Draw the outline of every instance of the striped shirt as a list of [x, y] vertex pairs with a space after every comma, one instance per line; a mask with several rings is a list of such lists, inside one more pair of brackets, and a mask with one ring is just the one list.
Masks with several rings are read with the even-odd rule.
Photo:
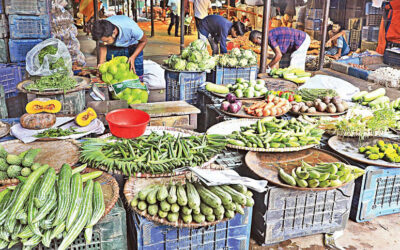
[[294, 52], [296, 50], [301, 46], [304, 41], [306, 37], [306, 33], [302, 31], [290, 28], [284, 27], [279, 27], [273, 29], [269, 31], [268, 36], [268, 41], [269, 45], [273, 48], [279, 47], [282, 53], [282, 54]]

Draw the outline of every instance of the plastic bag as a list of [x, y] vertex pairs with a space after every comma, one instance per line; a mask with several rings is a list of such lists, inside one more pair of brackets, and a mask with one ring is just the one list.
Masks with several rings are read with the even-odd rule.
[[[65, 44], [61, 41], [55, 38], [50, 38], [38, 44], [34, 47], [27, 53], [26, 60], [26, 69], [30, 75], [39, 76], [47, 76], [56, 73], [59, 68], [51, 69], [51, 65], [61, 58], [63, 58], [66, 69], [72, 73], [72, 60], [68, 49]], [[41, 50], [50, 45], [55, 47], [57, 50], [56, 54], [52, 55], [53, 54], [46, 54], [41, 65], [39, 59], [39, 54]]]
[[143, 80], [147, 85], [149, 89], [165, 89], [166, 84], [164, 74], [164, 70], [160, 65], [153, 61], [149, 60], [144, 60], [144, 71]]

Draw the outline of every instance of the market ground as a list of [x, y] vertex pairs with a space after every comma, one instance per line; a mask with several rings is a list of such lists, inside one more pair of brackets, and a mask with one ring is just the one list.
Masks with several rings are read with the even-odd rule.
[[[336, 239], [336, 247], [348, 250], [355, 249], [359, 249], [400, 250], [400, 240], [398, 236], [400, 229], [400, 214], [395, 214], [386, 216], [378, 217], [369, 222], [357, 223], [349, 220], [342, 236]], [[155, 22], [155, 36], [150, 38], [150, 23], [140, 23], [141, 27], [149, 38], [149, 42], [144, 51], [145, 59], [152, 60], [160, 64], [170, 54], [178, 54], [180, 37], [168, 36], [167, 32], [168, 22]], [[250, 249], [256, 250], [261, 249], [308, 249], [313, 250], [326, 249], [323, 244], [324, 240], [322, 233], [305, 237], [288, 240], [273, 246], [260, 246], [253, 240], [251, 240]], [[372, 83], [327, 69], [315, 73], [331, 75], [348, 81], [363, 90], [371, 90], [380, 87], [379, 85]], [[81, 50], [86, 54], [88, 65], [96, 65], [96, 58], [93, 54], [95, 43], [80, 32], [79, 40], [81, 41]], [[151, 91], [150, 101], [164, 101], [165, 91], [161, 90]], [[387, 95], [392, 99], [400, 97], [400, 91], [393, 89], [387, 89]], [[196, 39], [196, 35], [185, 36], [185, 45]]]

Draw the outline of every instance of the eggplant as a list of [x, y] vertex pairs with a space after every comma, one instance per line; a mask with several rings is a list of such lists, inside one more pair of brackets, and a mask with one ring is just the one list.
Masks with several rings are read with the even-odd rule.
[[328, 104], [327, 111], [329, 113], [336, 113], [336, 108], [334, 104], [333, 103], [329, 103], [331, 104]]
[[240, 108], [238, 104], [236, 103], [231, 103], [229, 106], [229, 112], [234, 113], [238, 113], [240, 110]]
[[236, 99], [236, 96], [234, 94], [230, 93], [229, 92], [225, 98], [229, 103], [235, 103]]
[[221, 104], [221, 110], [226, 111], [228, 111], [230, 104], [228, 101], [223, 101]]

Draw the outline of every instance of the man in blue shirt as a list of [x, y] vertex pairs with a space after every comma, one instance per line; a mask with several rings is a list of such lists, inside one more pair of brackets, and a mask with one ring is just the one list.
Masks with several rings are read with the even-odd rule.
[[232, 23], [225, 18], [221, 16], [217, 15], [210, 15], [199, 21], [201, 22], [199, 24], [198, 30], [200, 34], [200, 38], [203, 40], [208, 39], [213, 51], [213, 55], [221, 53], [227, 53], [226, 43], [228, 34], [235, 38], [239, 36], [243, 36], [246, 31], [245, 25], [240, 22], [236, 22]]
[[100, 50], [100, 64], [112, 59], [112, 56], [128, 56], [131, 68], [139, 77], [143, 76], [143, 50], [147, 42], [147, 37], [137, 24], [137, 23], [128, 17], [123, 15], [116, 15], [108, 18], [104, 20], [100, 20], [93, 24], [92, 33], [93, 40], [99, 41], [101, 45]]

